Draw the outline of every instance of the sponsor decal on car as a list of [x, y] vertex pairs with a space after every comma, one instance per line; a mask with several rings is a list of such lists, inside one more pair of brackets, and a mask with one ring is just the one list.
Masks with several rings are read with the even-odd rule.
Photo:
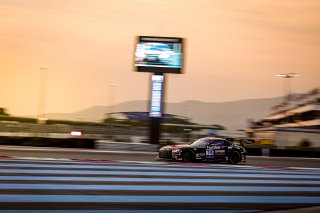
[[225, 150], [215, 150], [215, 155], [225, 155]]
[[207, 155], [204, 153], [197, 153], [196, 155], [196, 159], [201, 159], [205, 157]]

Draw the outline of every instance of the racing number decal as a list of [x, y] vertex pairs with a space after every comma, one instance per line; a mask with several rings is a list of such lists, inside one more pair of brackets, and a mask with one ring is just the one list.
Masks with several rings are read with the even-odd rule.
[[214, 147], [212, 146], [207, 146], [206, 153], [206, 158], [214, 158]]

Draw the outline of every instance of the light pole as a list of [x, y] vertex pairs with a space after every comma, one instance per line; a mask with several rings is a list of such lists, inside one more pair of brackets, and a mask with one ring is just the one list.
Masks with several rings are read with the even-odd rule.
[[[107, 119], [111, 118], [112, 117], [108, 115], [111, 113], [115, 113], [115, 107], [116, 91], [116, 87], [119, 85], [115, 83], [112, 83], [108, 84], [108, 86], [109, 87], [114, 90], [113, 91], [112, 93], [111, 90], [108, 90], [108, 102], [109, 102], [108, 104], [112, 106], [111, 112], [107, 112]], [[113, 129], [112, 118], [110, 121], [110, 131], [109, 133], [112, 140], [114, 136], [113, 135]], [[107, 108], [108, 110], [108, 107]]]
[[[278, 74], [275, 76], [284, 78], [284, 101], [286, 101], [286, 99], [289, 103], [290, 102], [291, 90], [291, 84], [290, 79], [296, 77], [297, 77], [300, 75], [296, 73], [285, 73], [283, 74]], [[287, 94], [287, 99], [286, 97]]]
[[48, 71], [48, 67], [40, 67], [40, 71], [39, 90], [39, 97], [38, 116], [38, 124], [45, 124], [47, 119], [45, 115], [46, 101], [47, 85]]
[[[276, 75], [276, 76], [284, 78], [284, 102], [288, 101], [287, 102], [289, 107], [286, 109], [290, 108], [291, 94], [291, 81], [290, 83], [291, 78], [297, 77], [300, 76], [296, 73], [283, 73], [285, 74], [280, 74]], [[289, 141], [288, 134], [284, 139], [283, 146], [286, 147]], [[289, 111], [285, 111], [285, 114], [290, 116], [291, 115], [287, 112]], [[286, 95], [287, 93], [287, 97], [286, 99]]]
[[[109, 105], [110, 103], [112, 107], [111, 112], [114, 113], [115, 113], [116, 109], [115, 105], [116, 99], [116, 87], [119, 85], [115, 83], [111, 83], [107, 85], [111, 88], [109, 91]], [[113, 89], [112, 93], [111, 90], [111, 89]]]

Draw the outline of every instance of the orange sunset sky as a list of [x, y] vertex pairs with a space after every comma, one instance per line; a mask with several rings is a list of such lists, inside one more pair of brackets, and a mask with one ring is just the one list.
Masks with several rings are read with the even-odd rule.
[[9, 113], [15, 115], [36, 115], [38, 110], [40, 66], [49, 66], [48, 73], [46, 113], [62, 113], [75, 112], [96, 105], [109, 106], [108, 96], [109, 84], [116, 83], [116, 103], [134, 100], [148, 100], [150, 73], [134, 73], [132, 63], [133, 59], [134, 37], [138, 35], [163, 36], [173, 36], [186, 38], [185, 70], [183, 75], [170, 74], [166, 76], [166, 102], [180, 102], [186, 100], [194, 100], [217, 102], [247, 99], [283, 96], [283, 79], [274, 76], [280, 73], [295, 72], [301, 75], [292, 81], [292, 92], [306, 92], [320, 85], [320, 0], [315, 0], [0, 0], [0, 107], [6, 107]]

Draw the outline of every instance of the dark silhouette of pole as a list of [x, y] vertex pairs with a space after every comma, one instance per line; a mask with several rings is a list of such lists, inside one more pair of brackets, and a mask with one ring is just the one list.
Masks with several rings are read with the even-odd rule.
[[291, 100], [291, 78], [292, 78], [300, 76], [296, 73], [287, 73], [283, 74], [277, 74], [276, 76], [284, 78], [284, 101], [286, 101], [290, 102]]
[[41, 124], [45, 124], [45, 123], [47, 119], [45, 115], [46, 107], [46, 101], [47, 87], [48, 69], [47, 67], [40, 67], [40, 71], [39, 90], [39, 98], [38, 117], [38, 123]]

